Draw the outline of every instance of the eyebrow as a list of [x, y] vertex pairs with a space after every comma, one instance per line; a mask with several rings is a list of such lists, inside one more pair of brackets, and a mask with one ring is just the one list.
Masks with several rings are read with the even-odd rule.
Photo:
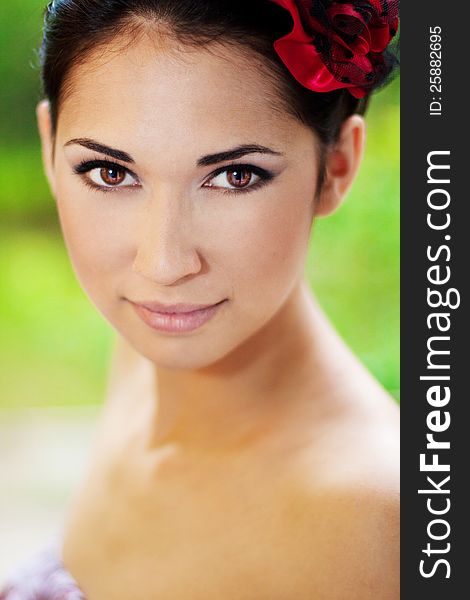
[[197, 166], [210, 166], [221, 162], [238, 159], [248, 154], [256, 153], [280, 156], [282, 153], [273, 150], [267, 147], [256, 144], [250, 144], [248, 145], [242, 145], [235, 148], [217, 153], [204, 156], [197, 161]]
[[77, 144], [89, 149], [112, 157], [118, 160], [129, 163], [135, 164], [134, 159], [127, 153], [123, 151], [109, 147], [89, 138], [76, 138], [78, 139], [73, 139], [67, 142], [64, 146], [65, 147], [72, 145]]
[[[246, 144], [224, 151], [203, 156], [197, 162], [198, 167], [210, 166], [216, 164], [226, 161], [239, 159], [246, 155], [255, 153], [279, 156], [283, 154], [282, 153], [261, 145], [255, 144]], [[135, 164], [135, 160], [126, 152], [110, 147], [88, 138], [76, 138], [68, 141], [63, 147], [77, 144], [94, 151], [107, 155], [124, 162]]]

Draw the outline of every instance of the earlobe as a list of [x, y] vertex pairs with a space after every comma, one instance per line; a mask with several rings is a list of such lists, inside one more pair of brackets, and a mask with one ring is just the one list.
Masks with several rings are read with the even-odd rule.
[[43, 163], [45, 172], [47, 178], [53, 195], [55, 195], [55, 181], [53, 164], [54, 158], [54, 138], [52, 130], [52, 122], [49, 101], [47, 100], [42, 100], [37, 106], [36, 111], [38, 128], [41, 142]]
[[315, 213], [316, 217], [326, 216], [334, 212], [342, 202], [347, 194], [357, 174], [363, 156], [365, 141], [365, 123], [363, 117], [359, 115], [352, 115], [342, 125], [337, 142], [327, 151], [326, 166], [326, 176]]

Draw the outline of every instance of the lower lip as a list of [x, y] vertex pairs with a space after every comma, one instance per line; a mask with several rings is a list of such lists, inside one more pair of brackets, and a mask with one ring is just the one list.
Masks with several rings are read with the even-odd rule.
[[139, 305], [132, 304], [139, 317], [150, 327], [158, 331], [169, 333], [181, 333], [194, 331], [210, 320], [216, 313], [225, 300], [216, 304], [203, 309], [193, 311], [185, 313], [161, 313], [152, 311]]

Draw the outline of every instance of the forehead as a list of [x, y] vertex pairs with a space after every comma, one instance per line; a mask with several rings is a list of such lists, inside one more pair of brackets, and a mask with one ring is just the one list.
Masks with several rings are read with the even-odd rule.
[[169, 144], [174, 140], [182, 142], [197, 139], [223, 145], [226, 138], [233, 140], [238, 134], [244, 141], [251, 136], [257, 140], [267, 135], [285, 144], [292, 143], [305, 127], [287, 111], [279, 87], [262, 58], [252, 51], [246, 51], [232, 46], [213, 45], [195, 48], [182, 47], [169, 39], [162, 37], [157, 41], [146, 35], [132, 42], [115, 41], [91, 53], [83, 64], [78, 65], [71, 71], [59, 118], [58, 135], [82, 136], [92, 134], [110, 141], [110, 134], [118, 136], [120, 142], [125, 135], [131, 140], [155, 142], [157, 138]]

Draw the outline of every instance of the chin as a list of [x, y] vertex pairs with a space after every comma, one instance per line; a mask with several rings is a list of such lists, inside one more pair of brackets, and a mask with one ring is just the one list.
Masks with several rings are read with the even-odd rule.
[[168, 340], [157, 341], [152, 344], [132, 344], [131, 339], [129, 341], [139, 353], [153, 363], [155, 366], [172, 370], [200, 370], [212, 366], [224, 357], [228, 353], [221, 351], [219, 353], [212, 343], [208, 348], [207, 343], [191, 344], [186, 340], [180, 339], [173, 344], [167, 344]]
[[111, 314], [104, 315], [113, 328], [141, 355], [158, 367], [179, 370], [198, 370], [210, 367], [223, 359], [233, 351], [241, 342], [239, 328], [231, 332], [232, 320], [223, 317], [219, 322], [216, 318], [191, 332], [179, 333], [170, 333], [154, 330], [144, 323], [126, 306], [126, 310], [113, 310]]
[[232, 349], [226, 333], [221, 332], [216, 326], [213, 331], [203, 331], [180, 335], [148, 331], [144, 328], [128, 322], [124, 324], [114, 322], [113, 326], [128, 343], [141, 355], [157, 366], [168, 369], [187, 370], [195, 370], [209, 367], [230, 353]]
[[201, 328], [192, 332], [179, 334], [154, 331], [135, 317], [133, 313], [121, 310], [106, 314], [102, 311], [106, 319], [117, 332], [142, 356], [158, 367], [175, 370], [200, 370], [220, 365], [231, 355], [235, 363], [239, 362], [242, 358], [237, 351], [257, 330], [253, 323], [244, 322], [245, 327], [240, 327], [237, 320], [232, 317], [224, 323], [223, 319], [219, 322], [214, 321], [207, 323]]

